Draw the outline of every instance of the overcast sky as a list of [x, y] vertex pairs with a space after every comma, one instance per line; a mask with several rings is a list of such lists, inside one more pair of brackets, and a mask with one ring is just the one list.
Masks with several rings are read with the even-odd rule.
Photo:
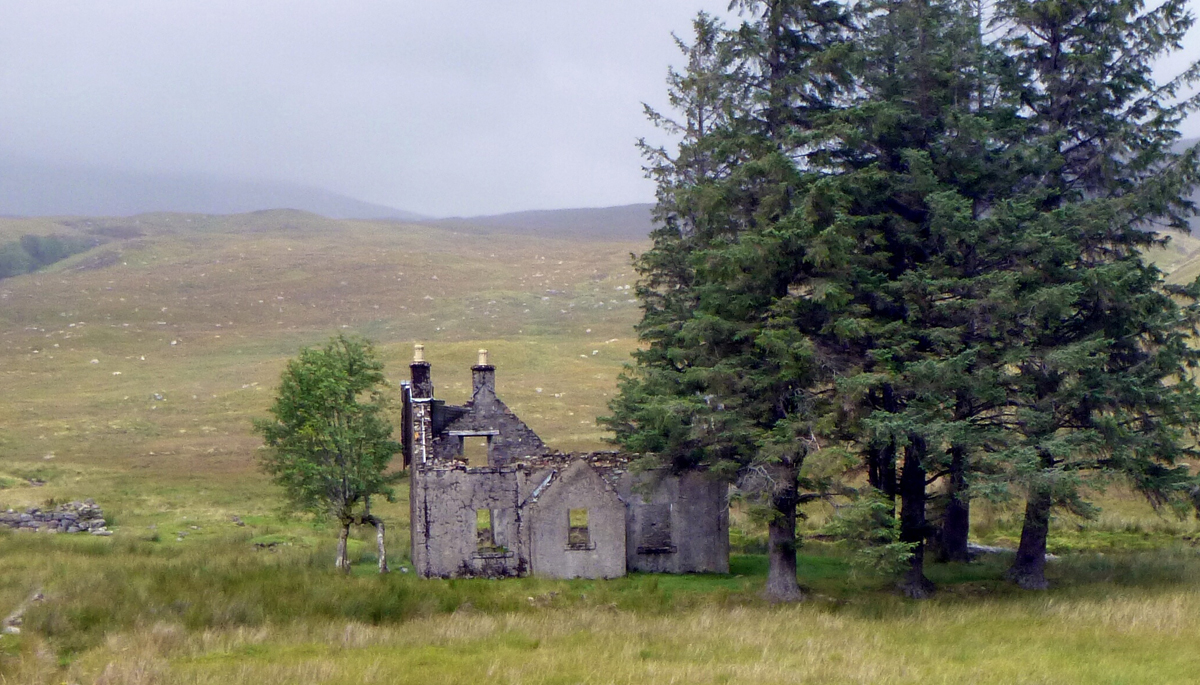
[[[291, 0], [0, 0], [0, 152], [34, 161], [144, 171], [199, 172], [224, 177], [302, 182], [407, 210], [438, 216], [495, 213], [524, 209], [599, 206], [653, 201], [653, 186], [643, 178], [634, 140], [654, 132], [642, 116], [641, 102], [662, 105], [666, 66], [679, 60], [670, 32], [686, 35], [696, 10], [721, 11], [727, 0]], [[1200, 36], [1189, 43], [1188, 56], [1200, 59]], [[1186, 133], [1200, 136], [1200, 123], [1193, 119]]]

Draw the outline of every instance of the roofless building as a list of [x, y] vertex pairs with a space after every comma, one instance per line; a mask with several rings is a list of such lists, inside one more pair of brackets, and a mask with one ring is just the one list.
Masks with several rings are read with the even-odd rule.
[[472, 396], [466, 404], [455, 407], [435, 398], [430, 365], [424, 358], [423, 346], [416, 345], [410, 380], [402, 384], [404, 462], [411, 472], [411, 560], [421, 577], [499, 577], [533, 575], [557, 578], [612, 578], [634, 571], [673, 573], [729, 572], [728, 485], [701, 472], [671, 473], [664, 470], [631, 471], [633, 456], [616, 452], [564, 453], [551, 451], [537, 434], [501, 401], [496, 393], [495, 372], [484, 349], [472, 369]]

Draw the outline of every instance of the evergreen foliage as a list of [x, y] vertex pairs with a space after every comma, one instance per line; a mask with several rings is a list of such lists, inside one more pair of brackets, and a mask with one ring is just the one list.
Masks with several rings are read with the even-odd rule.
[[995, 22], [1007, 28], [1001, 43], [1010, 57], [1025, 130], [1016, 148], [1025, 185], [1013, 206], [1026, 231], [1019, 335], [1011, 342], [1013, 427], [1021, 444], [1010, 460], [1029, 496], [1021, 545], [1011, 576], [1025, 588], [1046, 587], [1043, 570], [1049, 514], [1055, 504], [1088, 513], [1077, 486], [1091, 473], [1126, 475], [1156, 503], [1174, 500], [1188, 487], [1180, 459], [1193, 456], [1192, 441], [1200, 414], [1192, 374], [1199, 360], [1188, 339], [1196, 335], [1198, 286], [1167, 290], [1157, 269], [1145, 262], [1141, 253], [1162, 240], [1144, 229], [1156, 227], [1186, 230], [1190, 193], [1199, 175], [1196, 148], [1176, 155], [1177, 125], [1200, 101], [1176, 96], [1200, 76], [1196, 63], [1167, 84], [1155, 83], [1150, 72], [1157, 59], [1179, 48], [1193, 21], [1185, 2], [1167, 1], [1149, 10], [1140, 2], [997, 2]]
[[[843, 60], [837, 59], [851, 17], [839, 3], [740, 2], [748, 20], [735, 32], [722, 32], [703, 14], [696, 22], [696, 42], [688, 48], [689, 72], [671, 77], [672, 103], [683, 103], [683, 122], [652, 116], [662, 127], [683, 134], [678, 156], [650, 149], [651, 174], [660, 183], [655, 246], [638, 260], [645, 317], [638, 331], [649, 348], [638, 354], [639, 371], [625, 375], [608, 424], [626, 448], [659, 453], [679, 467], [703, 465], [728, 477], [755, 476], [751, 494], [767, 505], [771, 567], [765, 593], [775, 601], [801, 597], [795, 574], [795, 523], [805, 457], [815, 449], [815, 406], [827, 400], [819, 385], [830, 381], [805, 333], [785, 326], [764, 326], [764, 314], [791, 289], [813, 284], [820, 271], [798, 254], [795, 234], [809, 229], [796, 202], [817, 178], [805, 172], [797, 159], [848, 79]], [[815, 311], [805, 331], [819, 334], [824, 316]]]
[[[1080, 486], [1097, 478], [1127, 477], [1156, 503], [1180, 502], [1193, 482], [1181, 466], [1200, 416], [1192, 375], [1200, 286], [1169, 290], [1141, 252], [1161, 241], [1147, 227], [1186, 227], [1187, 197], [1198, 176], [1195, 150], [1175, 155], [1176, 126], [1197, 102], [1175, 97], [1199, 70], [1161, 87], [1149, 77], [1152, 60], [1177, 47], [1192, 22], [1181, 1], [1146, 11], [1137, 3], [926, 0], [843, 3], [777, 1], [733, 3], [747, 19], [734, 31], [701, 14], [685, 72], [668, 78], [679, 121], [651, 111], [651, 120], [680, 139], [676, 152], [644, 146], [659, 198], [653, 248], [638, 258], [643, 343], [605, 420], [625, 448], [655, 454], [678, 468], [703, 467], [736, 481], [770, 507], [771, 574], [766, 593], [774, 599], [798, 599], [794, 564], [796, 506], [804, 500], [849, 492], [838, 476], [865, 470], [873, 490], [899, 500], [899, 542], [912, 552], [900, 589], [915, 598], [933, 591], [923, 572], [926, 539], [938, 539], [942, 558], [965, 560], [970, 497], [1028, 492], [1030, 514], [1013, 578], [1027, 588], [1045, 585], [1029, 559], [1045, 559], [1045, 529], [1053, 504], [1086, 514]], [[941, 533], [930, 524], [928, 487], [944, 481]]]

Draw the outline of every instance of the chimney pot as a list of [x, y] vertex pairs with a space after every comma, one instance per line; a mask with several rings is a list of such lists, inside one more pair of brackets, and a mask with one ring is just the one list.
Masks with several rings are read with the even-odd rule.
[[412, 395], [414, 399], [433, 399], [433, 386], [431, 378], [431, 368], [429, 363], [424, 360], [424, 346], [420, 344], [415, 344], [413, 360], [410, 366]]
[[472, 367], [473, 388], [472, 393], [474, 397], [482, 388], [486, 387], [494, 393], [495, 391], [495, 367], [490, 364], [487, 350], [481, 349], [478, 352], [478, 363]]

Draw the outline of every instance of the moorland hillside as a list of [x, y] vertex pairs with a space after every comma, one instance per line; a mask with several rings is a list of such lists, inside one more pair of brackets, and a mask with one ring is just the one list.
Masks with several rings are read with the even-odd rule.
[[162, 214], [113, 219], [0, 219], [0, 243], [28, 235], [96, 235], [106, 242], [38, 272], [0, 281], [0, 360], [6, 392], [0, 407], [0, 440], [8, 465], [53, 454], [57, 465], [77, 461], [99, 469], [132, 462], [152, 471], [170, 454], [191, 471], [205, 471], [215, 462], [250, 470], [254, 444], [247, 421], [262, 410], [284, 359], [340, 330], [365, 335], [378, 343], [398, 380], [413, 341], [425, 341], [435, 365], [436, 379], [451, 398], [466, 387], [466, 354], [454, 365], [453, 354], [482, 345], [494, 347], [503, 393], [539, 429], [566, 447], [600, 445], [602, 436], [593, 423], [631, 346], [631, 326], [637, 314], [628, 255], [639, 243], [559, 241], [515, 235], [463, 234], [445, 228], [334, 220], [290, 210], [223, 217]]
[[[1004, 556], [930, 567], [943, 594], [919, 608], [894, 596], [888, 579], [856, 575], [844, 554], [820, 536], [831, 511], [819, 503], [807, 508], [799, 574], [813, 601], [781, 611], [759, 599], [766, 572], [763, 524], [741, 507], [733, 508], [731, 574], [693, 577], [636, 574], [612, 581], [420, 580], [407, 573], [407, 481], [398, 483], [395, 503], [378, 502], [372, 510], [388, 523], [393, 574], [373, 576], [370, 531], [350, 540], [355, 575], [343, 578], [332, 569], [334, 534], [328, 523], [280, 516], [281, 495], [258, 470], [251, 418], [264, 415], [287, 358], [338, 331], [374, 339], [392, 382], [405, 379], [413, 341], [424, 342], [440, 398], [465, 401], [476, 348], [491, 349], [500, 396], [553, 446], [566, 450], [603, 448], [605, 435], [596, 424], [636, 343], [631, 328], [639, 318], [629, 257], [647, 242], [556, 238], [528, 233], [329, 219], [293, 210], [227, 216], [155, 214], [121, 218], [0, 219], [0, 246], [28, 236], [94, 239], [100, 244], [0, 284], [0, 510], [95, 498], [115, 534], [109, 537], [0, 533], [0, 615], [25, 611], [18, 635], [0, 635], [0, 682], [274, 683], [459, 682], [466, 678], [502, 682], [1013, 682], [1029, 675], [1055, 682], [1183, 682], [1195, 666], [1191, 644], [1200, 614], [1194, 523], [1158, 516], [1139, 498], [1115, 486], [1101, 497], [1105, 513], [1093, 520], [1073, 518], [1053, 530], [1053, 596], [1020, 594], [1003, 581]], [[983, 543], [1013, 547], [1021, 527], [1018, 505], [980, 501], [973, 511], [972, 537]], [[1200, 261], [1200, 240], [1181, 235], [1153, 256], [1176, 279]]]
[[581, 240], [615, 241], [647, 239], [652, 228], [651, 204], [633, 204], [610, 207], [528, 211], [486, 216], [445, 218], [423, 223], [466, 231], [536, 235]]

